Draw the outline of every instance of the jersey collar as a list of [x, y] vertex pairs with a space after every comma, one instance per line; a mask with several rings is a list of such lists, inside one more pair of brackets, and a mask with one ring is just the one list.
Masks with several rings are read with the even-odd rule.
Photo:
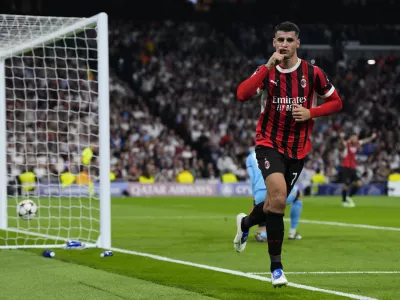
[[278, 64], [276, 67], [277, 70], [282, 73], [289, 73], [294, 71], [299, 67], [301, 63], [301, 59], [299, 57], [298, 60], [296, 64], [292, 67], [288, 69], [285, 69], [281, 67]]

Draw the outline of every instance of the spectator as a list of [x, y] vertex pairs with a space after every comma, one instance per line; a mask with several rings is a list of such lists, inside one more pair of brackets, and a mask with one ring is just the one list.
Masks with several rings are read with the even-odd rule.
[[[148, 165], [156, 181], [173, 182], [184, 166], [198, 179], [217, 180], [226, 168], [241, 180], [246, 178], [242, 160], [253, 148], [256, 115], [261, 112], [257, 101], [239, 105], [235, 99], [235, 91], [239, 82], [264, 61], [273, 30], [271, 25], [245, 26], [234, 24], [223, 29], [200, 23], [153, 22], [150, 27], [121, 21], [110, 25], [110, 61], [112, 65], [110, 76], [110, 119], [111, 169], [119, 180], [139, 181]], [[85, 148], [98, 143], [97, 108], [97, 84], [92, 71], [89, 89], [88, 80], [76, 80], [91, 71], [78, 66], [77, 52], [57, 49], [56, 56], [70, 58], [55, 60], [49, 48], [35, 50], [35, 55], [16, 57], [6, 69], [7, 86], [6, 93], [8, 143], [7, 148], [11, 174], [17, 177], [28, 163], [34, 162], [39, 181], [58, 181], [61, 173], [68, 169], [74, 174], [79, 173], [80, 155]], [[328, 182], [335, 182], [341, 154], [337, 141], [338, 132], [357, 133], [361, 138], [377, 131], [378, 141], [364, 146], [358, 156], [360, 173], [366, 182], [387, 181], [387, 174], [400, 166], [400, 126], [397, 112], [400, 107], [400, 61], [398, 57], [376, 58], [376, 65], [367, 65], [364, 59], [352, 59], [344, 53], [338, 53], [338, 60], [332, 60], [322, 56], [313, 58], [328, 73], [337, 74], [331, 78], [345, 103], [342, 113], [331, 118], [316, 119], [313, 137], [314, 150], [309, 156], [304, 180], [305, 185], [313, 171], [319, 169]], [[354, 25], [338, 28], [320, 24], [302, 26], [303, 43], [333, 43], [333, 36], [340, 36], [343, 42], [356, 36], [364, 43], [387, 42], [398, 34], [391, 27], [375, 29]], [[98, 157], [94, 152], [91, 167], [98, 170]], [[342, 45], [337, 45], [336, 52], [343, 52]]]

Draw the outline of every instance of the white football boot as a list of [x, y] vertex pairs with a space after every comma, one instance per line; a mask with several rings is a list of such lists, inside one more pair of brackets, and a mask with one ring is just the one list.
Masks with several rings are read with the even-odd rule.
[[282, 269], [276, 269], [275, 271], [271, 273], [271, 282], [274, 288], [279, 287], [286, 286], [288, 285], [288, 281]]
[[298, 232], [294, 230], [294, 231], [291, 230], [288, 235], [288, 239], [291, 240], [301, 240], [302, 238], [302, 237]]
[[244, 217], [246, 217], [246, 214], [242, 213], [241, 213], [236, 216], [237, 229], [237, 233], [233, 241], [234, 245], [234, 249], [238, 252], [243, 252], [246, 246], [246, 244], [249, 232], [242, 232], [241, 226], [241, 222]]
[[342, 202], [342, 206], [345, 207], [351, 208], [356, 206], [354, 202], [351, 197], [347, 196], [346, 199], [346, 201], [344, 202]]

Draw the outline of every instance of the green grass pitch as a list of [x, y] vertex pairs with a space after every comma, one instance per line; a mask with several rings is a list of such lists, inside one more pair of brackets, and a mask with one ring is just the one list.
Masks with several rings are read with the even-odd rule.
[[[0, 299], [97, 299], [160, 299], [164, 300], [179, 299], [203, 300], [208, 299], [347, 299], [343, 296], [291, 287], [273, 289], [271, 283], [250, 278], [115, 251], [113, 257], [100, 258], [101, 249], [73, 250], [53, 249], [57, 255], [52, 259], [41, 257], [42, 248], [21, 250], [0, 250], [0, 263], [4, 272], [0, 272]], [[284, 268], [290, 282], [327, 290], [360, 296], [360, 299], [400, 299], [400, 257], [398, 249], [400, 244], [400, 198], [378, 197], [354, 197], [357, 208], [341, 208], [339, 197], [306, 197], [304, 201], [302, 220], [298, 229], [304, 239], [299, 241], [288, 241], [285, 236], [283, 255]], [[269, 266], [267, 244], [254, 242], [255, 227], [251, 232], [246, 250], [240, 254], [234, 251], [232, 241], [236, 232], [235, 217], [238, 212], [250, 212], [252, 200], [248, 198], [112, 198], [112, 247], [156, 255], [172, 259], [268, 277]], [[85, 210], [89, 200], [71, 200], [72, 209], [57, 209], [56, 204], [60, 199], [39, 199], [41, 207], [50, 207], [39, 211], [41, 218], [24, 224], [27, 228], [54, 235], [69, 234], [95, 240], [95, 231], [80, 230], [80, 227], [96, 228], [98, 223], [85, 218], [90, 212]], [[15, 233], [2, 231], [0, 235], [0, 245], [4, 245], [4, 237], [8, 236], [10, 242], [25, 243], [24, 236], [20, 234], [17, 241]], [[289, 209], [285, 217], [285, 227], [289, 227]], [[345, 224], [360, 224], [351, 227]], [[94, 211], [93, 218], [99, 217]], [[40, 239], [31, 241], [40, 243]]]

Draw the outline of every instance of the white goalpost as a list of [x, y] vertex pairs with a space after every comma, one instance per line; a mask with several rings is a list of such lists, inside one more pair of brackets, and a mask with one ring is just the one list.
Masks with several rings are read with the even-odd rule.
[[[88, 247], [111, 248], [110, 175], [108, 30], [108, 17], [104, 12], [89, 18], [48, 17], [0, 14], [0, 248], [36, 248], [63, 247], [68, 240], [80, 241]], [[17, 216], [17, 204], [24, 199], [30, 199], [38, 205], [37, 215], [28, 221]], [[20, 180], [20, 174], [33, 171], [37, 180], [31, 187]], [[92, 149], [92, 155], [84, 156], [84, 149]], [[60, 180], [67, 173], [73, 180]]]

